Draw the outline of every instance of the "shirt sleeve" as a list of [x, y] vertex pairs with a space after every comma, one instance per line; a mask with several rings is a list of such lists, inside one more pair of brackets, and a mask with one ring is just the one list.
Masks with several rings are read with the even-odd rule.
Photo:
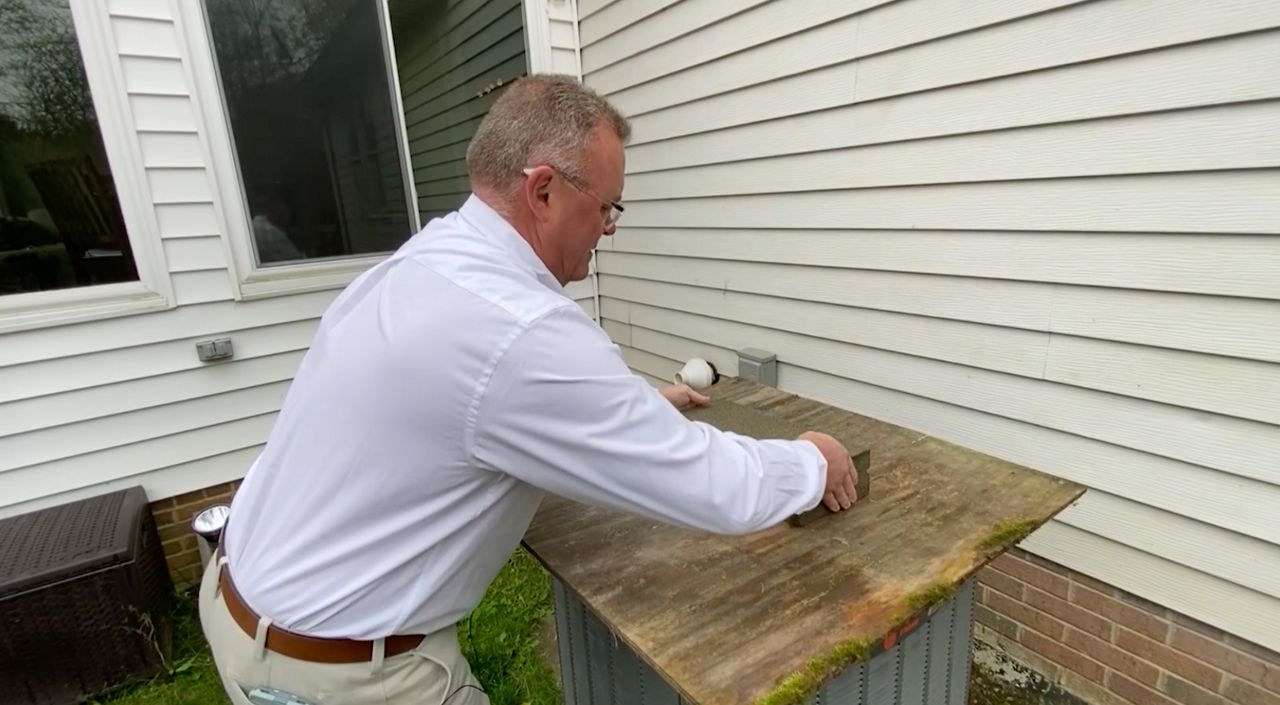
[[628, 369], [618, 349], [591, 319], [566, 307], [550, 313], [520, 334], [500, 357], [475, 403], [472, 450], [474, 460], [486, 469], [507, 473], [542, 489], [580, 502], [629, 511], [668, 523], [724, 534], [748, 533], [774, 525], [791, 515], [817, 506], [825, 486], [826, 460], [812, 443], [790, 439], [757, 440], [687, 419], [648, 383]]

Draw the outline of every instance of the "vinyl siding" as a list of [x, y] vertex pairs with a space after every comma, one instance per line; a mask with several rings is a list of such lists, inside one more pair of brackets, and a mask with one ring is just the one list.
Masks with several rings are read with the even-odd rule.
[[[107, 5], [125, 93], [133, 121], [136, 149], [146, 168], [148, 192], [138, 196], [152, 206], [178, 305], [171, 310], [7, 334], [0, 338], [0, 517], [129, 485], [142, 484], [153, 501], [242, 478], [265, 440], [318, 321], [338, 289], [241, 301], [234, 300], [228, 237], [248, 237], [224, 223], [194, 101], [218, 103], [218, 96], [194, 95], [170, 0], [111, 0]], [[195, 342], [224, 335], [232, 338], [236, 357], [226, 362], [200, 363]], [[595, 312], [589, 289], [575, 289], [585, 309]], [[430, 89], [448, 95], [442, 81]]]
[[1157, 11], [1139, 0], [1029, 0], [977, 4], [946, 0], [720, 4], [711, 0], [578, 0], [583, 80], [612, 99], [633, 121], [622, 229], [602, 244], [598, 262], [601, 321], [635, 370], [658, 384], [694, 355], [735, 373], [737, 348], [761, 346], [778, 354], [780, 387], [949, 439], [1089, 486], [1085, 499], [1026, 541], [1025, 548], [1268, 647], [1280, 649], [1280, 470], [1280, 198], [1280, 4], [1171, 0]]
[[[149, 188], [144, 197], [153, 207], [178, 306], [168, 311], [6, 334], [0, 344], [0, 515], [7, 515], [139, 482], [154, 500], [241, 477], [264, 439], [318, 318], [335, 291], [242, 303], [234, 301], [225, 230], [215, 210], [215, 190], [202, 143], [171, 4], [163, 0], [112, 0], [108, 5], [113, 40]], [[229, 334], [237, 351], [233, 361], [201, 364], [194, 349], [195, 341]]]
[[[408, 141], [422, 222], [460, 206], [470, 192], [465, 156], [469, 140], [493, 101], [501, 94], [500, 86], [528, 72], [521, 0], [452, 0], [422, 6], [416, 13], [406, 9], [397, 23], [397, 7], [415, 7], [403, 2], [392, 3], [393, 29]], [[553, 60], [556, 56], [555, 41], [574, 47], [572, 16], [562, 0], [552, 4], [561, 8], [558, 19], [552, 18]], [[589, 282], [578, 282], [569, 286], [569, 294], [594, 317], [593, 291]], [[571, 52], [575, 61], [573, 72], [576, 76], [576, 52]]]

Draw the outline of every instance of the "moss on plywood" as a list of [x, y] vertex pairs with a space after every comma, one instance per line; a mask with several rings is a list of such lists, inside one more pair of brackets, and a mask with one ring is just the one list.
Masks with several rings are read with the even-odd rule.
[[930, 587], [912, 593], [905, 598], [904, 603], [909, 616], [921, 613], [936, 605], [951, 599], [955, 593], [955, 589], [952, 585], [937, 584]]
[[868, 657], [875, 639], [867, 639], [846, 642], [837, 646], [825, 656], [809, 660], [803, 669], [785, 678], [774, 690], [758, 701], [755, 705], [798, 705], [818, 691], [822, 684], [851, 664], [864, 660]]
[[999, 550], [1010, 547], [1024, 539], [1038, 527], [1037, 522], [1025, 519], [1011, 519], [1000, 524], [980, 543], [980, 548], [985, 551]]

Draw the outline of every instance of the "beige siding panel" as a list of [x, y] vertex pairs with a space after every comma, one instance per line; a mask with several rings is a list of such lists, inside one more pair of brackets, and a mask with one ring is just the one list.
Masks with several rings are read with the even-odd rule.
[[1189, 352], [1128, 345], [1075, 337], [1054, 335], [1050, 343], [1045, 377], [1058, 381], [1101, 389], [1115, 393], [1276, 424], [1280, 425], [1280, 365], [1254, 361], [1225, 358]]
[[1226, 106], [1149, 116], [1136, 116], [838, 150], [629, 175], [625, 186], [628, 203], [673, 198], [948, 183], [1209, 170], [1247, 169], [1280, 165], [1280, 141], [1271, 137], [1280, 131], [1280, 101]]
[[[205, 167], [205, 159], [198, 136], [191, 133], [144, 133], [138, 135], [144, 166], [150, 169], [161, 169], [165, 168], [192, 169]], [[212, 207], [209, 207], [209, 217], [212, 218]]]
[[[602, 270], [661, 280], [669, 267], [676, 281], [720, 287], [725, 277], [739, 282], [746, 276], [764, 293], [779, 292], [771, 278], [774, 273], [801, 272], [814, 279], [818, 293], [830, 286], [856, 287], [864, 273], [843, 271], [827, 275], [825, 268], [907, 272], [974, 277], [1280, 299], [1280, 251], [1273, 236], [1257, 236], [1039, 232], [828, 230], [636, 229], [627, 226], [601, 244], [613, 250], [601, 252]], [[985, 286], [995, 294], [1031, 291], [999, 282], [940, 279], [935, 286], [968, 286], [978, 296]], [[852, 301], [876, 301], [875, 292], [860, 288], [848, 291]], [[875, 308], [895, 309], [891, 302], [865, 304]], [[1017, 302], [989, 301], [988, 307], [1008, 304], [1023, 309]], [[928, 314], [965, 318], [963, 309], [957, 314]], [[981, 309], [972, 314], [990, 323]], [[809, 267], [775, 267], [774, 263]], [[634, 256], [623, 253], [645, 253], [653, 257]]]
[[[182, 307], [161, 313], [40, 330], [7, 337], [4, 346], [0, 346], [0, 368], [26, 363], [64, 358], [104, 351], [207, 335], [212, 331], [232, 331], [266, 327], [318, 318], [336, 295], [335, 290], [266, 299], [245, 304], [223, 303]], [[0, 384], [0, 390], [7, 390], [7, 384]]]
[[571, 298], [577, 300], [592, 298], [594, 294], [590, 280], [585, 279], [583, 280], [570, 282], [565, 288], [566, 294]]
[[1280, 598], [1280, 547], [1235, 533], [1209, 530], [1204, 525], [1189, 519], [1094, 490], [1086, 493], [1079, 502], [1063, 512], [1055, 519], [1075, 528], [1106, 536], [1123, 536], [1129, 546], [1184, 566], [1199, 566], [1202, 571], [1275, 598]]
[[214, 197], [208, 171], [202, 167], [181, 169], [168, 168], [147, 170], [147, 178], [155, 204], [180, 203], [199, 203], [212, 202]]
[[87, 486], [262, 444], [268, 435], [277, 414], [270, 413], [203, 428], [194, 429], [164, 437], [6, 472], [0, 474], [0, 497], [4, 497], [6, 503], [22, 503], [48, 494], [65, 492]]
[[[701, 27], [714, 27], [725, 19], [741, 12], [764, 4], [764, 0], [739, 0], [735, 3], [690, 1], [680, 2], [662, 12], [652, 15], [609, 37], [608, 41], [582, 44], [582, 59], [584, 76], [591, 85], [596, 85], [600, 77], [596, 75], [600, 70], [620, 62], [631, 63], [656, 46], [661, 45], [663, 52], [687, 50], [689, 42], [680, 40]], [[822, 0], [821, 2], [805, 3], [802, 12], [807, 18], [815, 12], [824, 12], [831, 17], [839, 15], [829, 7], [841, 0]]]
[[[830, 380], [827, 398], [841, 388], [851, 395], [842, 406], [1028, 465], [1082, 484], [1273, 542], [1280, 538], [1280, 526], [1273, 520], [1275, 503], [1280, 501], [1280, 486], [1128, 449], [923, 396], [915, 396], [894, 388], [909, 385], [936, 398], [939, 385], [949, 378], [964, 381], [964, 375], [942, 363], [923, 361], [905, 356], [792, 333], [632, 305], [633, 344], [640, 346], [639, 327], [648, 328], [732, 350], [759, 346], [779, 355], [779, 386], [787, 390], [781, 371], [784, 366], [803, 368]], [[1033, 402], [1053, 404], [1052, 395], [1042, 391]], [[877, 394], [862, 400], [853, 393], [865, 394], [873, 387]], [[981, 396], [985, 391], [961, 388], [960, 392]], [[1126, 468], [1122, 474], [1111, 469]]]
[[584, 19], [619, 0], [578, 0], [579, 18]]
[[673, 378], [675, 372], [679, 370], [681, 365], [675, 361], [634, 348], [620, 346], [623, 359], [630, 369], [640, 372], [650, 379], [662, 383]]
[[[832, 371], [835, 365], [860, 382], [1071, 433], [1079, 436], [1249, 478], [1280, 485], [1280, 470], [1272, 460], [1280, 449], [1280, 429], [1270, 425], [1063, 384], [1051, 384], [1036, 377], [1028, 378], [977, 368], [962, 368], [939, 358], [943, 355], [913, 356], [897, 351], [841, 344], [858, 336], [846, 333], [835, 337], [832, 327], [798, 325], [772, 317], [758, 316], [735, 321], [712, 317], [707, 310], [664, 309], [631, 302], [628, 315], [632, 325], [673, 333], [734, 349], [771, 344], [787, 347], [774, 351], [812, 358], [808, 351], [796, 352], [809, 342], [827, 349], [832, 361], [823, 371]], [[803, 365], [799, 358], [785, 357]]]
[[1280, 650], [1280, 604], [1274, 599], [1203, 572], [1180, 566], [1100, 536], [1052, 521], [1021, 544], [1026, 549], [1103, 581], [1125, 585], [1127, 590], [1218, 627], [1245, 639], [1275, 650]]
[[682, 0], [616, 0], [592, 15], [583, 17], [580, 21], [581, 40], [584, 46], [588, 46], [654, 14], [661, 12], [678, 3]]
[[[699, 55], [692, 57], [664, 51], [651, 63], [660, 64], [661, 77], [643, 83], [619, 74], [618, 81], [604, 87], [625, 109], [639, 113], [704, 98], [709, 91], [698, 89], [710, 83], [721, 93], [855, 60], [865, 56], [1071, 4], [1080, 0], [1018, 0], [995, 3], [974, 3], [961, 0], [940, 0], [932, 2], [884, 3], [873, 5], [852, 2], [843, 18], [785, 37], [780, 33], [767, 34], [768, 42], [756, 44], [740, 52], [718, 51], [716, 44], [707, 44]], [[908, 24], [901, 24], [903, 14], [914, 15]], [[886, 31], [886, 24], [893, 24], [896, 31]]]
[[[661, 67], [646, 71], [645, 54], [598, 73], [590, 73], [591, 65], [585, 61], [592, 83], [611, 96], [628, 113], [642, 113], [699, 98], [689, 87], [713, 84], [721, 92], [834, 65], [856, 70], [856, 82], [839, 84], [852, 99], [860, 101], [1102, 58], [1120, 54], [1225, 36], [1280, 24], [1280, 13], [1266, 0], [1233, 4], [1230, 10], [1195, 0], [1168, 2], [1156, 12], [1142, 0], [1120, 0], [1104, 3], [1085, 3], [973, 32], [964, 31], [1059, 5], [1070, 0], [1028, 0], [1017, 3], [992, 3], [984, 10], [953, 0], [934, 2], [895, 3], [709, 64], [626, 92], [617, 89], [640, 82], [638, 78], [669, 74], [762, 41], [758, 36], [741, 48], [735, 41], [724, 47], [711, 40], [711, 33], [730, 27], [732, 20], [683, 38], [692, 45], [701, 40], [700, 49], [654, 52]], [[925, 21], [902, 23], [901, 14], [924, 13], [930, 5], [943, 11]], [[786, 31], [765, 32], [764, 39], [782, 37]], [[898, 32], [885, 32], [886, 23], [896, 23]], [[634, 77], [626, 75], [632, 65], [639, 69]], [[860, 3], [845, 14], [867, 7]], [[1094, 31], [1095, 21], [1107, 29]], [[667, 91], [666, 83], [682, 85]]]
[[[235, 365], [237, 361], [303, 349], [310, 345], [317, 322], [309, 320], [290, 320], [250, 329], [204, 327], [187, 337], [165, 336], [165, 341], [49, 359], [0, 369], [0, 403], [32, 398], [179, 371], [219, 365]], [[235, 359], [227, 362], [203, 363], [198, 358], [194, 343], [214, 336], [231, 337], [235, 351]], [[208, 307], [194, 306], [188, 308], [197, 309]]]
[[1210, 3], [1199, 0], [1168, 0], [1156, 8], [1144, 0], [1116, 0], [1111, 2], [1079, 4], [1058, 12], [1046, 13], [1012, 24], [959, 35], [868, 58], [859, 64], [855, 99], [868, 100], [1097, 59], [1280, 26], [1280, 5], [1270, 0], [1245, 0], [1238, 2]]
[[173, 272], [172, 279], [176, 300], [179, 306], [208, 303], [220, 301], [228, 301], [234, 298], [229, 272], [224, 269], [213, 270]]
[[188, 95], [189, 90], [181, 61], [167, 58], [139, 57], [126, 56], [121, 58], [122, 69], [127, 91], [132, 94], [179, 95]]
[[226, 258], [222, 239], [217, 236], [171, 239], [163, 241], [163, 247], [170, 272], [182, 272], [208, 270], [225, 270], [227, 266]]
[[1035, 378], [1043, 374], [1049, 333], [992, 326], [800, 300], [614, 277], [601, 275], [601, 295], [654, 307], [687, 312], [710, 318], [746, 323], [822, 337], [865, 347], [870, 347]]
[[1261, 360], [1280, 363], [1280, 302], [1056, 285], [1042, 282], [986, 281], [982, 279], [707, 259], [658, 257], [603, 251], [602, 293], [629, 298], [612, 287], [613, 275], [672, 284], [687, 284], [717, 291], [732, 291], [982, 323]]
[[1179, 232], [1273, 233], [1280, 218], [1280, 199], [1275, 197], [1280, 181], [1274, 173], [1245, 171], [1208, 174], [1161, 175], [947, 185], [722, 197], [634, 203], [628, 209], [628, 225], [658, 227], [942, 229], [964, 224], [966, 228], [1004, 230], [1065, 230]]
[[109, 14], [124, 17], [137, 17], [161, 20], [173, 18], [171, 3], [167, 0], [108, 0], [107, 5]]
[[632, 327], [628, 324], [604, 318], [601, 322], [601, 326], [612, 341], [621, 346], [632, 346], [631, 335]]
[[576, 302], [586, 315], [594, 320], [596, 315], [594, 299], [590, 298], [576, 300]]
[[[677, 336], [640, 326], [633, 326], [631, 334], [633, 347], [655, 354], [675, 362], [679, 366], [691, 358], [698, 357], [708, 360], [723, 374], [732, 376], [738, 373], [738, 356], [735, 350], [723, 347], [712, 345], [685, 337]], [[668, 380], [674, 379], [669, 375]]]
[[[857, 306], [861, 308], [1006, 326], [1034, 330], [1048, 330], [1053, 292], [1051, 285], [877, 271], [720, 260], [689, 257], [661, 257], [601, 251], [601, 294], [613, 296], [621, 277], [696, 286], [714, 290], [745, 292], [800, 300]], [[697, 240], [707, 233], [690, 234], [689, 240]]]
[[165, 204], [156, 206], [155, 211], [161, 236], [163, 238], [200, 237], [220, 234], [221, 227], [213, 203], [189, 203], [185, 204]]
[[120, 382], [34, 397], [0, 404], [0, 438], [38, 431], [42, 428], [60, 426], [153, 407], [194, 400], [236, 390], [290, 380], [301, 362], [305, 349], [252, 358], [237, 358], [232, 363], [213, 365], [146, 377], [136, 377]]
[[193, 133], [198, 132], [192, 104], [189, 97], [173, 96], [131, 95], [129, 101], [136, 127], [140, 131], [182, 132]]
[[129, 17], [113, 17], [111, 24], [118, 52], [123, 56], [136, 56], [179, 59], [181, 55], [177, 42], [177, 36], [173, 22], [168, 20], [158, 20]]
[[[1085, 288], [1061, 286], [1054, 290], [1052, 331], [1085, 337], [1112, 340], [1280, 363], [1280, 301], [1266, 301], [1232, 298], [1111, 290], [1101, 292]], [[1280, 243], [1275, 243], [1272, 248], [1280, 251]]]
[[207, 427], [277, 411], [281, 405], [289, 382], [279, 382], [271, 384], [231, 391], [206, 397], [125, 413], [59, 427], [52, 427], [0, 440], [0, 474], [31, 466], [148, 441], [183, 432], [193, 428]]
[[[804, 151], [804, 143], [816, 148], [833, 140], [857, 144], [947, 134], [1274, 97], [1280, 94], [1276, 76], [1280, 69], [1280, 56], [1273, 50], [1280, 34], [1273, 32], [1184, 46], [1013, 76], [992, 81], [906, 95], [869, 103], [851, 96], [849, 90], [861, 64], [841, 65], [712, 97], [642, 116], [628, 110], [634, 129], [632, 152], [639, 168], [645, 168], [646, 152], [637, 145], [739, 125], [737, 132], [705, 136], [711, 153], [721, 158], [720, 143], [757, 142], [763, 154]], [[752, 125], [794, 115], [786, 124]], [[690, 151], [690, 158], [703, 160], [706, 149]], [[672, 145], [670, 155], [684, 153], [682, 145]]]
[[57, 493], [41, 495], [28, 501], [0, 506], [0, 518], [19, 514], [136, 485], [142, 485], [149, 498], [155, 499], [168, 497], [209, 487], [241, 478], [261, 451], [262, 446], [258, 445], [143, 473], [122, 476], [115, 479]]

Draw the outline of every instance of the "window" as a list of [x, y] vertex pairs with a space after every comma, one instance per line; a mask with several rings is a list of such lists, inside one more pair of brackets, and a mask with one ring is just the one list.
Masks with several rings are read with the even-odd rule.
[[0, 0], [0, 302], [13, 295], [140, 280], [105, 151], [68, 0]]
[[394, 250], [412, 234], [416, 221], [410, 207], [412, 192], [405, 178], [403, 141], [390, 71], [382, 0], [274, 0], [266, 3], [237, 0], [204, 0], [205, 18], [226, 113], [252, 245], [250, 270], [310, 261], [384, 253]]

